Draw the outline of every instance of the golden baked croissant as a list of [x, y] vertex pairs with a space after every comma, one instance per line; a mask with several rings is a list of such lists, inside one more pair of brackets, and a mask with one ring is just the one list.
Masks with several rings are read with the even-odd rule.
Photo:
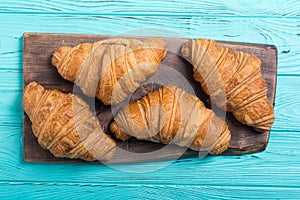
[[57, 67], [58, 71], [63, 78], [76, 83], [87, 96], [96, 97], [102, 101], [106, 105], [121, 103], [126, 97], [137, 89], [141, 83], [155, 73], [161, 61], [166, 54], [166, 45], [164, 41], [160, 39], [148, 39], [143, 42], [133, 39], [114, 38], [112, 39], [103, 40], [93, 43], [84, 43], [72, 48], [73, 47], [61, 47], [54, 52], [52, 56], [52, 64]]
[[194, 77], [196, 81], [200, 82], [205, 93], [210, 95], [211, 101], [219, 107], [233, 113], [237, 120], [247, 125], [252, 126], [258, 131], [270, 130], [270, 128], [274, 121], [274, 113], [273, 108], [267, 98], [267, 86], [265, 81], [261, 75], [261, 62], [256, 56], [227, 48], [222, 47], [212, 40], [206, 39], [188, 40], [183, 46], [182, 51], [183, 56], [189, 59], [194, 66]]
[[112, 139], [103, 132], [97, 119], [89, 109], [88, 105], [80, 98], [71, 94], [65, 94], [57, 90], [46, 90], [39, 84], [35, 82], [32, 82], [26, 86], [24, 90], [23, 105], [24, 109], [32, 123], [32, 130], [34, 134], [38, 139], [38, 142], [43, 148], [48, 150], [57, 157], [78, 158], [89, 161], [99, 160], [100, 161], [107, 161], [114, 155], [116, 143]]
[[185, 146], [197, 151], [207, 151], [213, 154], [220, 154], [228, 148], [231, 135], [226, 123], [214, 114], [212, 110], [206, 108], [204, 104], [195, 96], [190, 94], [175, 86], [165, 86], [155, 91], [149, 92], [146, 96], [139, 100], [126, 105], [122, 109], [116, 116], [110, 127], [111, 131], [117, 139], [126, 140], [130, 138], [129, 134], [141, 140], [146, 140], [168, 144], [172, 143], [181, 146]]

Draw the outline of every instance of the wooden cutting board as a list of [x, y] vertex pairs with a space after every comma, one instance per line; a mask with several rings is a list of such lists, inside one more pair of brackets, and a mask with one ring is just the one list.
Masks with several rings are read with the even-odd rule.
[[[88, 42], [94, 42], [98, 40], [105, 39], [114, 36], [102, 35], [53, 34], [31, 33], [25, 33], [23, 39], [23, 70], [24, 86], [32, 81], [36, 81], [43, 85], [46, 89], [57, 89], [66, 92], [73, 92], [74, 84], [62, 78], [51, 64], [50, 60], [51, 56], [55, 49], [62, 46], [75, 46], [81, 43]], [[190, 157], [198, 157], [198, 152], [183, 149], [175, 145], [169, 145], [168, 149], [164, 151], [164, 145], [145, 141], [139, 141], [135, 139], [131, 139], [126, 142], [116, 141], [118, 148], [114, 157], [111, 163], [122, 163], [167, 160]], [[226, 113], [226, 120], [232, 135], [229, 149], [222, 154], [225, 155], [238, 155], [263, 151], [266, 147], [269, 139], [270, 131], [259, 133], [255, 131], [250, 127], [243, 125], [236, 120], [231, 113]], [[268, 98], [273, 105], [275, 96], [277, 67], [277, 50], [275, 46], [269, 45], [254, 44], [230, 42], [218, 41], [220, 45], [253, 54], [262, 60], [262, 75], [266, 79], [268, 86]], [[159, 69], [163, 72], [170, 69], [170, 67], [180, 74], [185, 78], [202, 101], [207, 102], [207, 96], [202, 92], [200, 84], [193, 80], [192, 75], [192, 65], [181, 57], [180, 50], [182, 45], [187, 39], [163, 38], [167, 44], [168, 52]], [[27, 115], [24, 112], [24, 160], [30, 162], [83, 162], [85, 161], [60, 158], [56, 158], [48, 151], [40, 147], [31, 129], [31, 123]], [[110, 107], [102, 105], [100, 101], [96, 100], [94, 105], [96, 114], [100, 120], [101, 125], [107, 134], [110, 134], [107, 129], [113, 117]], [[157, 84], [148, 83], [144, 85], [135, 92], [132, 99], [137, 99], [146, 94], [147, 92], [157, 88]], [[88, 101], [91, 99], [81, 94], [79, 89], [75, 90]], [[166, 80], [173, 84], [173, 78], [167, 76]], [[143, 37], [130, 37], [143, 40]]]

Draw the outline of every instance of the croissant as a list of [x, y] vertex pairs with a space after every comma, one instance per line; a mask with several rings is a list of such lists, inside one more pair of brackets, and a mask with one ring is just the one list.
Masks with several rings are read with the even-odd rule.
[[102, 101], [105, 105], [116, 104], [121, 102], [138, 88], [140, 84], [155, 73], [162, 60], [166, 54], [166, 45], [164, 41], [160, 39], [148, 39], [143, 42], [133, 39], [114, 38], [112, 39], [103, 40], [93, 43], [84, 43], [72, 48], [73, 47], [61, 47], [53, 53], [51, 61], [53, 65], [57, 67], [58, 71], [63, 78], [76, 83], [87, 96], [96, 97]]
[[182, 52], [183, 56], [189, 59], [194, 66], [194, 79], [201, 83], [203, 89], [206, 94], [210, 95], [211, 101], [219, 107], [230, 112], [232, 112], [236, 119], [242, 123], [253, 127], [258, 131], [262, 131], [269, 130], [274, 121], [274, 113], [273, 108], [267, 98], [267, 87], [266, 82], [261, 75], [261, 62], [256, 56], [220, 46], [215, 41], [207, 39], [188, 40], [182, 47]]
[[139, 100], [126, 105], [121, 109], [110, 126], [110, 130], [116, 138], [124, 141], [133, 136], [141, 140], [146, 140], [168, 144], [172, 143], [181, 146], [185, 146], [197, 151], [206, 151], [212, 154], [220, 154], [228, 148], [231, 135], [226, 123], [214, 114], [212, 110], [206, 108], [204, 104], [195, 96], [190, 94], [175, 86], [165, 86], [155, 91], [149, 92], [146, 96]]
[[102, 161], [106, 161], [113, 157], [116, 144], [112, 139], [103, 132], [97, 119], [89, 109], [88, 105], [80, 98], [71, 94], [65, 94], [57, 90], [46, 90], [41, 85], [36, 82], [32, 82], [26, 86], [24, 90], [23, 105], [24, 109], [32, 123], [32, 130], [34, 134], [38, 139], [38, 143], [45, 149], [48, 149], [55, 157], [78, 158], [88, 161], [92, 161], [97, 160]]

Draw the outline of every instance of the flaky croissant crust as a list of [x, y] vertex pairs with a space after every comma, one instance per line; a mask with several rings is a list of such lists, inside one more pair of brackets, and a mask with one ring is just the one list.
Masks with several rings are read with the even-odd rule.
[[143, 82], [148, 78], [155, 73], [161, 61], [166, 56], [166, 45], [164, 41], [160, 39], [152, 38], [148, 39], [143, 42], [134, 39], [114, 38], [112, 39], [103, 40], [93, 43], [84, 43], [72, 48], [73, 47], [61, 47], [54, 52], [52, 56], [52, 64], [57, 67], [58, 71], [62, 77], [77, 84], [86, 95], [99, 98], [106, 105], [121, 103], [124, 99], [138, 88], [141, 82]]
[[231, 138], [229, 130], [225, 122], [215, 115], [211, 110], [206, 108], [202, 102], [196, 97], [174, 86], [165, 86], [157, 90], [149, 93], [141, 99], [124, 106], [120, 112], [118, 113], [110, 127], [111, 132], [113, 133], [115, 137], [121, 140], [126, 140], [130, 138], [129, 134], [141, 140], [146, 140], [168, 144], [172, 143], [181, 146], [185, 146], [198, 151], [207, 151], [213, 154], [217, 154], [221, 153], [228, 148], [230, 139]]
[[267, 98], [267, 85], [261, 74], [261, 62], [256, 56], [246, 53], [227, 48], [222, 47], [212, 40], [199, 38], [201, 39], [190, 40], [185, 43], [182, 48], [182, 53], [194, 66], [194, 77], [196, 81], [200, 82], [205, 93], [210, 95], [211, 101], [219, 107], [225, 109], [230, 112], [242, 123], [253, 127], [259, 131], [269, 130], [274, 121], [274, 111], [272, 106]]
[[46, 90], [41, 85], [36, 82], [32, 82], [26, 86], [24, 90], [23, 105], [24, 109], [32, 123], [32, 130], [34, 134], [38, 139], [38, 143], [45, 149], [48, 149], [55, 157], [78, 158], [89, 161], [99, 160], [104, 161], [111, 159], [114, 154], [116, 144], [112, 139], [103, 132], [97, 119], [89, 109], [88, 105], [80, 98], [75, 95], [69, 94], [65, 94], [57, 90]]

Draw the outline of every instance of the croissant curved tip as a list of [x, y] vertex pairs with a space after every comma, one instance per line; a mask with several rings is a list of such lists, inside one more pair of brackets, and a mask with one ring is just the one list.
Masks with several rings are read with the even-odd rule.
[[184, 43], [181, 51], [183, 56], [186, 58], [190, 58], [191, 56], [192, 47], [191, 49], [192, 46], [192, 42], [194, 41], [191, 40], [189, 40]]
[[113, 134], [113, 136], [119, 140], [124, 141], [125, 141], [129, 140], [131, 136], [126, 133], [120, 128], [119, 127], [115, 121], [113, 122], [112, 122], [110, 126], [110, 130]]
[[259, 132], [270, 131], [271, 127], [272, 124], [268, 126], [255, 126], [253, 127], [255, 131]]
[[28, 90], [28, 89], [38, 85], [40, 85], [40, 84], [34, 81], [31, 82], [25, 86], [24, 91], [24, 92]]
[[28, 94], [28, 96], [32, 96], [34, 94], [30, 94], [33, 92], [40, 91], [40, 90], [44, 90], [43, 86], [38, 83], [34, 81], [32, 82], [31, 82], [27, 85], [25, 86], [24, 91], [24, 96], [25, 98]]
[[214, 146], [214, 147], [210, 152], [211, 155], [217, 155], [222, 153], [226, 150], [228, 149], [231, 138], [230, 130], [228, 129], [227, 125], [224, 125], [225, 128], [220, 137]]
[[44, 92], [44, 87], [38, 83], [36, 82], [30, 82], [29, 84], [25, 86], [24, 90], [23, 101], [22, 100], [23, 107], [25, 112], [30, 115], [30, 112], [33, 108], [37, 99], [38, 99], [38, 96]]
[[156, 52], [160, 58], [158, 59], [163, 59], [165, 56], [167, 52], [166, 50], [167, 46], [164, 40], [159, 38], [150, 38], [146, 40], [145, 43], [147, 43], [151, 48], [156, 50]]
[[54, 51], [53, 55], [52, 53], [51, 61], [52, 65], [55, 65], [53, 66], [58, 67], [66, 55], [67, 53], [71, 48], [71, 47], [64, 46], [66, 47], [61, 47]]

